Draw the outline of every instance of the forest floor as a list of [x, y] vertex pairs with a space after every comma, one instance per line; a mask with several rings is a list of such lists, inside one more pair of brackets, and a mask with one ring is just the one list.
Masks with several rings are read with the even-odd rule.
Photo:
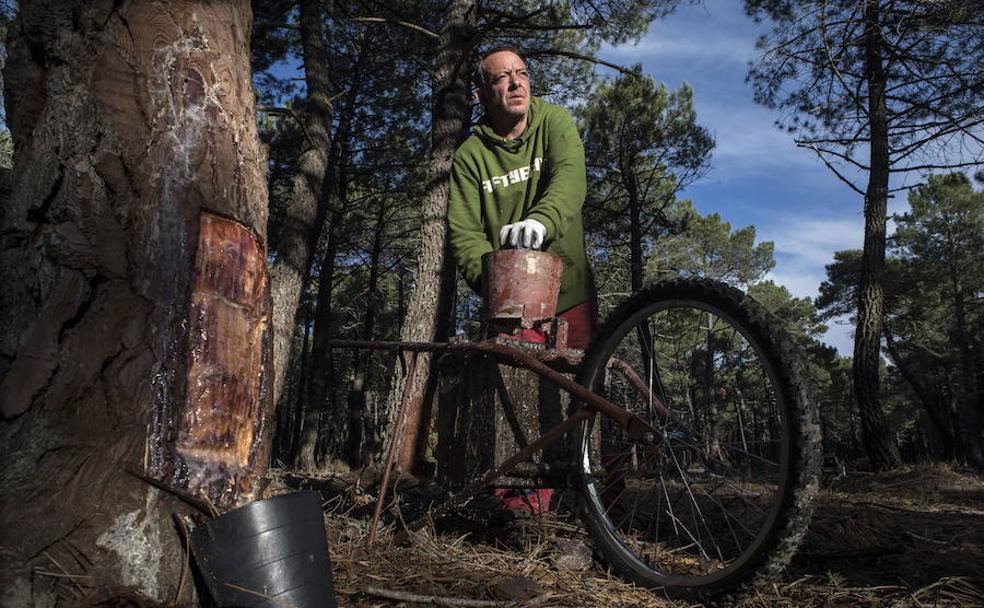
[[[367, 545], [368, 518], [374, 497], [340, 478], [319, 481], [284, 474], [268, 490], [269, 494], [306, 486], [320, 489], [325, 497], [326, 524], [338, 603], [342, 607], [457, 606], [683, 607], [700, 605], [676, 601], [621, 581], [591, 559], [590, 541], [575, 517], [551, 514], [538, 518], [521, 519], [501, 527], [489, 528], [480, 513], [462, 512], [416, 534], [410, 543], [399, 546], [389, 542], [392, 531], [400, 526], [396, 505], [408, 503], [414, 489], [396, 493], [401, 499], [388, 502], [393, 522], [383, 529], [373, 547]], [[743, 597], [738, 607], [873, 607], [984, 606], [984, 480], [940, 465], [926, 465], [883, 474], [857, 473], [825, 481], [808, 535], [790, 565], [778, 580]], [[565, 513], [564, 495], [557, 511]]]

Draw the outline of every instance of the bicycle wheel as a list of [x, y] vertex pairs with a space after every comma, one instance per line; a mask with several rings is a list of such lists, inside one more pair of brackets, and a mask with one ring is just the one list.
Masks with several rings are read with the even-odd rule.
[[581, 384], [645, 419], [662, 434], [650, 445], [635, 442], [612, 420], [597, 414], [575, 432], [575, 481], [584, 521], [602, 558], [621, 576], [645, 587], [664, 587], [669, 594], [701, 600], [733, 593], [763, 577], [774, 575], [789, 561], [806, 530], [818, 485], [819, 433], [815, 409], [799, 383], [788, 343], [764, 309], [744, 293], [719, 283], [700, 279], [677, 279], [652, 286], [629, 299], [613, 313], [590, 344], [581, 373]]

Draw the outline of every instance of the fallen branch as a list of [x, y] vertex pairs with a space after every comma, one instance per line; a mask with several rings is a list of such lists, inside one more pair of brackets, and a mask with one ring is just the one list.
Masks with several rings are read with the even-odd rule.
[[896, 512], [908, 513], [956, 514], [977, 516], [984, 515], [984, 510], [969, 508], [940, 509], [920, 508], [916, 505], [912, 505], [898, 506], [886, 503], [861, 500], [856, 500], [848, 498], [842, 500], [847, 504], [855, 506], [860, 506], [873, 507]]
[[172, 512], [172, 519], [176, 522], [184, 544], [184, 550], [183, 563], [176, 592], [172, 604], [177, 606], [181, 596], [185, 582], [187, 571], [188, 573], [190, 558], [190, 532], [180, 515]]
[[825, 552], [803, 552], [802, 557], [807, 559], [830, 560], [850, 559], [874, 557], [901, 553], [905, 550], [903, 546], [898, 544], [889, 545], [846, 550]]
[[58, 568], [65, 577], [69, 580], [80, 595], [80, 597], [86, 597], [86, 592], [77, 581], [75, 577], [54, 558], [47, 550], [43, 550], [42, 553], [48, 560]]
[[79, 574], [71, 574], [52, 572], [47, 571], [38, 569], [34, 569], [34, 574], [55, 578], [80, 579], [90, 579], [93, 577], [91, 575]]
[[161, 481], [148, 476], [138, 471], [123, 466], [122, 470], [126, 473], [158, 489], [173, 495], [197, 510], [213, 518], [220, 516], [218, 510], [206, 496], [199, 496], [171, 486]]
[[446, 597], [431, 595], [423, 595], [400, 591], [391, 590], [370, 586], [365, 589], [367, 594], [394, 600], [424, 604], [429, 604], [454, 608], [506, 608], [512, 606], [525, 605], [529, 606], [542, 604], [547, 601], [549, 596], [545, 594], [529, 600], [511, 601], [481, 600], [462, 598]]
[[231, 583], [225, 582], [222, 584], [227, 587], [253, 596], [258, 598], [262, 598], [266, 600], [270, 603], [285, 608], [293, 608], [293, 605], [285, 603], [282, 600], [264, 593]]

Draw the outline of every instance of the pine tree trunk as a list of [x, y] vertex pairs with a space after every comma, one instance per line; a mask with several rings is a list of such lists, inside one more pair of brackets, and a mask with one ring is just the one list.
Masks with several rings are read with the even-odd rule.
[[977, 376], [978, 365], [968, 326], [966, 309], [967, 304], [962, 281], [958, 270], [951, 263], [950, 278], [952, 292], [954, 319], [954, 333], [959, 351], [961, 388], [961, 430], [963, 437], [962, 443], [965, 447], [963, 458], [966, 462], [978, 471], [984, 470], [984, 436], [982, 430], [981, 398]]
[[333, 304], [332, 297], [332, 277], [334, 273], [341, 223], [341, 213], [332, 213], [331, 225], [319, 269], [318, 295], [315, 310], [313, 335], [308, 376], [308, 387], [302, 425], [301, 437], [295, 466], [306, 471], [316, 470], [318, 466], [316, 454], [321, 420], [332, 408], [332, 394], [330, 381], [334, 374], [331, 353], [327, 343], [331, 335], [331, 324]]
[[[368, 383], [370, 351], [360, 351], [355, 354], [355, 363], [348, 398], [348, 436], [344, 454], [346, 459], [353, 468], [361, 466], [363, 461], [362, 457], [365, 444], [367, 425], [366, 388]], [[359, 340], [372, 340], [374, 336], [378, 297], [377, 293], [381, 270], [384, 235], [387, 219], [387, 207], [384, 200], [378, 200], [370, 256], [369, 275], [366, 294], [365, 311], [359, 335]]]
[[350, 164], [350, 145], [355, 107], [361, 88], [361, 66], [365, 56], [363, 52], [357, 63], [354, 78], [347, 92], [345, 105], [329, 156], [328, 166], [330, 185], [327, 189], [324, 205], [331, 213], [329, 230], [319, 271], [318, 291], [308, 379], [308, 390], [302, 435], [297, 460], [301, 469], [314, 471], [325, 457], [338, 455], [345, 444], [344, 436], [347, 431], [347, 416], [336, 407], [333, 383], [336, 379], [334, 353], [328, 346], [328, 341], [335, 337], [333, 290], [333, 279], [336, 266], [335, 258], [338, 253], [350, 210], [348, 206], [348, 172]]
[[945, 398], [931, 390], [916, 374], [906, 360], [902, 358], [896, 347], [896, 341], [890, 326], [887, 322], [883, 328], [886, 340], [886, 349], [891, 360], [903, 379], [908, 383], [926, 412], [936, 436], [940, 443], [940, 450], [942, 458], [947, 461], [953, 460], [956, 455], [955, 450], [957, 444], [952, 425], [948, 424], [946, 413]]
[[327, 174], [332, 120], [328, 58], [324, 43], [325, 28], [319, 0], [301, 0], [299, 26], [309, 106], [304, 114], [305, 150], [299, 157], [297, 174], [293, 177], [291, 197], [283, 230], [277, 237], [278, 255], [271, 269], [271, 291], [273, 303], [275, 380], [274, 385], [274, 400], [279, 403], [287, 370], [300, 299], [308, 278], [318, 238], [323, 228], [326, 212], [322, 199]]
[[900, 456], [884, 414], [880, 396], [880, 349], [884, 303], [883, 278], [885, 262], [886, 224], [889, 171], [888, 129], [885, 95], [886, 79], [882, 63], [882, 40], [880, 30], [880, 18], [877, 0], [868, 0], [865, 5], [865, 69], [868, 86], [868, 110], [870, 137], [870, 159], [869, 180], [865, 200], [865, 229], [853, 363], [854, 386], [859, 407], [863, 440], [871, 464], [877, 470], [891, 469], [901, 465]]
[[[624, 183], [629, 199], [630, 223], [630, 284], [632, 293], [636, 293], [643, 288], [644, 276], [644, 259], [642, 224], [642, 203], [631, 161], [621, 165], [621, 172], [624, 177]], [[659, 372], [653, 365], [651, 353], [651, 346], [653, 342], [651, 331], [648, 324], [639, 324], [637, 328], [638, 340], [643, 349], [641, 353], [642, 361], [642, 367], [647, 377], [651, 374], [655, 377], [658, 392], [662, 394], [662, 385], [659, 379]]]
[[[373, 37], [367, 36], [362, 39], [360, 46], [363, 50], [357, 60], [351, 85], [346, 95], [346, 102], [338, 130], [337, 144], [335, 152], [337, 171], [336, 187], [332, 198], [339, 224], [346, 226], [351, 213], [348, 190], [351, 180], [349, 176], [352, 166], [352, 141], [353, 129], [358, 128], [354, 121], [358, 101], [364, 82], [363, 66], [373, 45]], [[324, 461], [339, 458], [345, 458], [351, 441], [349, 434], [360, 432], [363, 421], [356, 421], [351, 418], [347, 406], [343, 406], [328, 386], [329, 399], [326, 403], [331, 407], [319, 418], [317, 460]], [[339, 386], [344, 382], [335, 367], [334, 353], [329, 349], [323, 351], [323, 360], [315, 359], [315, 372]], [[325, 325], [323, 334], [319, 336], [315, 327], [316, 337], [324, 342], [336, 336], [331, 329], [332, 325]], [[363, 354], [358, 352], [353, 354], [357, 357]], [[327, 370], [322, 374], [321, 369]]]
[[[401, 331], [401, 341], [431, 341], [437, 339], [442, 325], [447, 325], [454, 298], [454, 269], [447, 253], [447, 227], [448, 183], [454, 152], [466, 133], [470, 117], [471, 105], [468, 86], [471, 53], [475, 43], [474, 36], [476, 6], [472, 0], [452, 0], [448, 8], [446, 26], [442, 29], [434, 76], [432, 134], [429, 178], [423, 202], [423, 218], [416, 278]], [[399, 468], [408, 471], [412, 469], [428, 421], [424, 419], [425, 395], [432, 387], [431, 358], [426, 352], [415, 356], [415, 362], [408, 366], [409, 373], [405, 378], [398, 364], [394, 373], [385, 418], [389, 423], [384, 444], [388, 444], [394, 434], [403, 434], [396, 462]], [[405, 402], [407, 414], [403, 425], [394, 425], [399, 406]]]
[[[90, 585], [127, 587], [162, 602], [191, 602], [191, 584], [177, 597], [183, 553], [171, 515], [188, 507], [125, 471], [156, 477], [228, 507], [244, 501], [266, 462], [271, 409], [272, 357], [265, 241], [267, 219], [266, 156], [256, 135], [249, 49], [252, 13], [248, 1], [161, 3], [101, 0], [74, 2], [22, 1], [9, 41], [5, 77], [8, 120], [16, 145], [13, 184], [1, 202], [0, 298], [0, 448], [5, 458], [0, 481], [0, 604], [16, 606], [66, 604]], [[53, 560], [77, 576], [75, 592], [33, 571], [54, 569]]]

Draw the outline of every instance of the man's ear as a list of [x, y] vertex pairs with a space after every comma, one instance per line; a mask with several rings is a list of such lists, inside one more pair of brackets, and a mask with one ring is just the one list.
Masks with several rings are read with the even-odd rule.
[[482, 86], [480, 86], [475, 89], [475, 98], [485, 107], [485, 96], [484, 91]]

